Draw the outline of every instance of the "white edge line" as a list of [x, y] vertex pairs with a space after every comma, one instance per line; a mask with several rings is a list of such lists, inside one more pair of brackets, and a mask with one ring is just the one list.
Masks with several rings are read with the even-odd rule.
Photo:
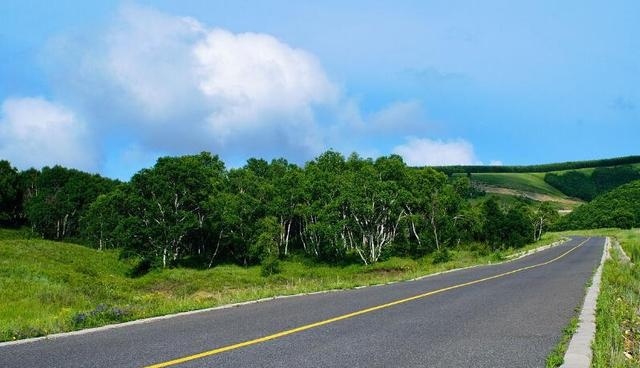
[[526, 251], [520, 252], [513, 255], [509, 256], [507, 260], [500, 262], [474, 265], [466, 267], [452, 269], [426, 275], [406, 280], [402, 280], [370, 285], [357, 286], [352, 288], [344, 289], [332, 289], [313, 292], [285, 295], [280, 295], [253, 300], [213, 307], [182, 312], [140, 319], [97, 327], [53, 334], [37, 337], [10, 341], [0, 342], [0, 348], [9, 346], [33, 343], [44, 340], [52, 340], [65, 337], [76, 336], [114, 329], [136, 325], [150, 323], [162, 320], [219, 310], [227, 309], [281, 299], [320, 294], [387, 285], [404, 282], [416, 281], [449, 273], [490, 265], [497, 265], [514, 261], [539, 252], [562, 244], [569, 240], [569, 238], [562, 238], [561, 240]]
[[600, 292], [602, 269], [606, 260], [610, 258], [611, 240], [606, 236], [604, 249], [600, 263], [593, 276], [591, 284], [588, 289], [579, 316], [578, 327], [571, 339], [564, 357], [564, 363], [559, 367], [564, 368], [587, 368], [591, 366], [592, 354], [591, 344], [595, 336], [596, 323], [595, 316], [598, 296]]

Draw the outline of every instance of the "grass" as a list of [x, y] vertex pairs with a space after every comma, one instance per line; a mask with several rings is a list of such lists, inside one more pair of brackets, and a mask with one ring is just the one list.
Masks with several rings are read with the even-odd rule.
[[[136, 279], [128, 276], [135, 264], [119, 259], [116, 251], [100, 251], [73, 244], [25, 238], [25, 234], [13, 231], [0, 230], [0, 334], [0, 341], [15, 340], [148, 317], [274, 296], [333, 289], [342, 289], [409, 279], [436, 272], [478, 264], [494, 262], [517, 251], [508, 250], [495, 255], [476, 245], [452, 251], [450, 261], [435, 263], [432, 255], [418, 259], [392, 258], [371, 266], [358, 265], [336, 266], [316, 264], [300, 258], [280, 262], [280, 274], [262, 277], [260, 266], [244, 267], [233, 265], [220, 265], [208, 270], [181, 268], [153, 271]], [[517, 250], [527, 250], [559, 239], [560, 235], [550, 234], [539, 242]]]
[[626, 253], [632, 257], [634, 264], [622, 263], [616, 252], [612, 252], [612, 258], [604, 264], [601, 292], [598, 299], [596, 321], [597, 326], [595, 340], [592, 346], [593, 350], [593, 359], [592, 366], [596, 368], [613, 367], [640, 367], [640, 269], [638, 256], [640, 248], [640, 234], [637, 230], [617, 231], [615, 235], [617, 237]]
[[548, 357], [545, 364], [546, 368], [555, 368], [561, 366], [564, 361], [564, 356], [567, 349], [570, 341], [573, 335], [576, 331], [578, 326], [578, 317], [573, 317], [570, 321], [568, 325], [564, 328], [562, 337], [561, 337], [560, 341], [554, 348]]
[[544, 181], [544, 177], [545, 173], [474, 173], [471, 177], [473, 181], [475, 181], [490, 186], [505, 188], [521, 191], [534, 193], [538, 193], [560, 198], [566, 198], [566, 195]]

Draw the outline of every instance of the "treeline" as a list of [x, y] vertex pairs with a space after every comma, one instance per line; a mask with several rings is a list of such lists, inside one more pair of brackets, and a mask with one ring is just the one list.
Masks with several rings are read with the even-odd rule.
[[520, 246], [538, 238], [558, 215], [548, 204], [532, 204], [522, 200], [508, 206], [501, 205], [494, 199], [469, 201], [475, 193], [467, 177], [451, 178], [431, 168], [410, 168], [396, 155], [375, 159], [363, 159], [354, 154], [347, 158], [338, 153], [329, 151], [300, 167], [281, 159], [270, 161], [251, 158], [243, 168], [227, 169], [219, 158], [208, 153], [188, 156], [160, 158], [153, 168], [141, 170], [127, 184], [60, 167], [18, 172], [4, 161], [3, 183], [7, 182], [0, 209], [13, 224], [27, 223], [37, 234], [50, 239], [74, 239], [98, 248], [119, 248], [125, 256], [136, 256], [149, 266], [167, 266], [183, 264], [210, 266], [218, 262], [276, 264], [278, 259], [297, 253], [322, 262], [361, 262], [369, 264], [392, 255], [417, 257], [432, 252], [445, 259], [449, 249], [463, 243], [480, 242], [487, 244], [491, 250]]
[[631, 228], [640, 226], [640, 180], [626, 184], [599, 196], [589, 203], [577, 207], [573, 212], [559, 220], [555, 226], [559, 230], [583, 229], [612, 227], [621, 228]]
[[571, 161], [558, 163], [535, 165], [513, 166], [494, 166], [480, 165], [458, 166], [443, 166], [434, 168], [448, 175], [456, 173], [522, 173], [545, 172], [556, 171], [573, 170], [585, 168], [625, 165], [640, 163], [640, 156], [627, 156], [623, 157], [596, 160], [578, 161]]
[[112, 191], [120, 182], [72, 169], [68, 169], [60, 166], [46, 167], [41, 170], [31, 169], [20, 172], [7, 161], [0, 161], [0, 225], [6, 227], [17, 227], [28, 225], [36, 233], [47, 239], [59, 240], [68, 239], [77, 239], [80, 235], [80, 220], [89, 206], [99, 195]]
[[581, 171], [568, 171], [561, 173], [546, 173], [544, 181], [553, 186], [568, 196], [590, 201], [597, 196], [622, 185], [636, 180], [640, 180], [640, 171], [632, 166], [626, 164], [625, 166], [605, 167], [599, 167], [588, 173]]

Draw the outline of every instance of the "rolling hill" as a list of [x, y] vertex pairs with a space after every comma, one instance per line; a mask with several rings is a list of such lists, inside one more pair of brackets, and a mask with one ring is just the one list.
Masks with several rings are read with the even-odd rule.
[[453, 176], [467, 175], [475, 185], [486, 192], [502, 195], [523, 196], [534, 200], [552, 202], [556, 203], [558, 208], [569, 211], [584, 202], [640, 177], [640, 155], [599, 160], [570, 162], [525, 166], [461, 166], [439, 167], [435, 168]]

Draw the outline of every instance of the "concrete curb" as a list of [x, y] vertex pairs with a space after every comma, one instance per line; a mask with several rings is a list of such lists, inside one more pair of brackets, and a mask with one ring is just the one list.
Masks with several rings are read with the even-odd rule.
[[585, 298], [579, 317], [578, 328], [576, 332], [572, 337], [564, 357], [564, 362], [560, 368], [586, 368], [590, 367], [592, 358], [592, 352], [591, 345], [595, 335], [596, 324], [595, 316], [597, 300], [600, 290], [602, 270], [605, 260], [610, 258], [611, 241], [608, 236], [605, 240], [605, 245], [600, 264], [594, 274], [591, 285], [588, 289]]
[[320, 294], [387, 285], [405, 282], [415, 281], [444, 274], [489, 265], [496, 265], [517, 260], [527, 256], [562, 244], [570, 238], [563, 238], [562, 240], [530, 250], [511, 255], [507, 260], [500, 262], [485, 264], [481, 264], [438, 272], [417, 277], [413, 279], [394, 281], [379, 284], [358, 286], [350, 289], [332, 289], [313, 292], [287, 295], [280, 295], [242, 302], [201, 309], [194, 310], [159, 316], [140, 319], [97, 327], [68, 332], [58, 333], [39, 337], [16, 340], [12, 341], [0, 342], [0, 348], [7, 346], [25, 344], [46, 340], [50, 340], [72, 336], [76, 336], [118, 328], [148, 323], [177, 317], [186, 316], [213, 311], [238, 307], [281, 299]]
[[618, 240], [617, 239], [613, 241], [613, 248], [618, 251], [619, 254], [622, 262], [625, 263], [632, 263], [630, 257], [629, 257], [621, 246]]
[[541, 246], [540, 247], [525, 251], [517, 253], [514, 254], [507, 257], [505, 257], [509, 260], [518, 259], [531, 254], [535, 254], [536, 253], [556, 246], [564, 243], [570, 239], [566, 237], [565, 237], [560, 240], [547, 245]]

